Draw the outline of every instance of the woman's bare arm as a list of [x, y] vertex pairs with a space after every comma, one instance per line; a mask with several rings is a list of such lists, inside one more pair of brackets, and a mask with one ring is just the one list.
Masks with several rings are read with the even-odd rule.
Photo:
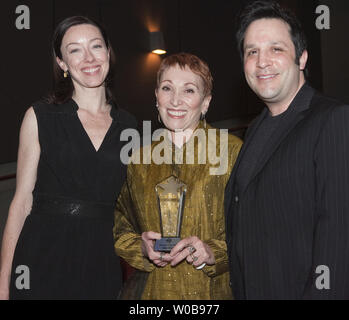
[[9, 284], [13, 257], [18, 238], [23, 226], [25, 220], [31, 209], [32, 203], [32, 192], [34, 188], [36, 180], [37, 168], [40, 156], [40, 147], [38, 135], [38, 129], [36, 117], [32, 107], [27, 110], [24, 117], [21, 128], [20, 133], [18, 154], [16, 180], [16, 189], [15, 194], [10, 206], [6, 225], [4, 231], [1, 250], [0, 279], [0, 299], [8, 299], [9, 293]]

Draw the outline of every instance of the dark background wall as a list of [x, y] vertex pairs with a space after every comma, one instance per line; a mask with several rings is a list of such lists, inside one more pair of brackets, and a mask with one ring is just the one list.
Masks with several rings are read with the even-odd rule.
[[[139, 121], [153, 120], [153, 128], [157, 127], [154, 92], [157, 69], [162, 58], [148, 52], [144, 44], [149, 32], [160, 30], [164, 33], [168, 54], [184, 51], [196, 54], [208, 62], [214, 77], [214, 85], [213, 98], [207, 120], [211, 122], [235, 118], [241, 119], [250, 118], [257, 114], [263, 106], [245, 84], [234, 38], [235, 17], [246, 1], [218, 0], [214, 1], [186, 0], [44, 0], [3, 0], [0, 4], [0, 30], [1, 34], [0, 65], [0, 164], [15, 161], [18, 145], [18, 134], [23, 115], [30, 104], [45, 95], [52, 86], [52, 58], [50, 48], [51, 35], [56, 24], [66, 17], [78, 14], [87, 15], [101, 21], [107, 27], [117, 58], [116, 76], [114, 91], [118, 104], [135, 115]], [[349, 65], [347, 59], [348, 43], [346, 33], [348, 28], [349, 2], [345, 0], [328, 0], [324, 1], [306, 0], [280, 0], [281, 3], [295, 11], [301, 20], [309, 39], [310, 67], [310, 81], [316, 88], [349, 102], [349, 96], [347, 88]], [[331, 30], [316, 30], [315, 23], [316, 18], [315, 9], [320, 4], [327, 4], [331, 11]], [[17, 30], [15, 23], [18, 16], [15, 12], [16, 6], [25, 4], [30, 8], [30, 30]]]
[[336, 97], [338, 97], [349, 104], [349, 61], [348, 57], [349, 51], [349, 38], [348, 34], [349, 28], [349, 1], [345, 0], [323, 0], [321, 3], [328, 6], [331, 11], [331, 28], [325, 32], [321, 32], [322, 54], [323, 82], [324, 90], [329, 95]]

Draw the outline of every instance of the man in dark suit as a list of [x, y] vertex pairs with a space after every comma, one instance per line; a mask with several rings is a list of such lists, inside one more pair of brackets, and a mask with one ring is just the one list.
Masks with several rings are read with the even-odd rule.
[[232, 289], [236, 299], [349, 299], [349, 107], [318, 93], [306, 83], [304, 74], [308, 57], [305, 38], [298, 20], [274, 2], [259, 1], [245, 8], [237, 37], [241, 52], [246, 80], [258, 97], [264, 101], [266, 107], [251, 125], [246, 134], [245, 141], [227, 186], [225, 195], [226, 231]]

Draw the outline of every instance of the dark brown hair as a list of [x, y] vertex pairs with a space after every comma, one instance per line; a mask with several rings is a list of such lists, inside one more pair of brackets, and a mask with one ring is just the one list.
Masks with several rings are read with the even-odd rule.
[[70, 77], [64, 78], [63, 73], [56, 60], [57, 57], [62, 60], [61, 46], [62, 40], [68, 29], [74, 26], [85, 24], [93, 25], [98, 28], [101, 33], [107, 48], [110, 52], [109, 71], [105, 80], [106, 96], [107, 102], [110, 102], [113, 98], [111, 90], [112, 82], [112, 78], [115, 61], [115, 55], [104, 27], [96, 21], [90, 18], [82, 16], [73, 16], [67, 18], [58, 24], [54, 32], [52, 43], [53, 60], [54, 88], [51, 94], [46, 99], [48, 103], [59, 104], [63, 103], [70, 99], [72, 96], [74, 89], [73, 83]]
[[283, 21], [290, 27], [290, 36], [295, 47], [296, 57], [296, 64], [299, 65], [299, 60], [303, 53], [307, 48], [307, 41], [300, 22], [292, 12], [282, 7], [276, 2], [272, 0], [257, 1], [251, 1], [243, 10], [240, 16], [238, 23], [239, 28], [236, 35], [236, 38], [241, 59], [243, 62], [244, 54], [244, 42], [246, 31], [251, 23], [260, 19], [278, 19]]

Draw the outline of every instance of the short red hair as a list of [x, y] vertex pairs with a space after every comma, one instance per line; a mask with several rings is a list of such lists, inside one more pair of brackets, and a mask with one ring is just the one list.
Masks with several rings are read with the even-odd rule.
[[171, 67], [175, 67], [177, 64], [181, 69], [185, 69], [187, 67], [194, 73], [198, 75], [202, 79], [204, 86], [204, 96], [212, 95], [211, 94], [212, 89], [213, 85], [212, 86], [213, 79], [207, 63], [202, 60], [196, 56], [192, 54], [186, 53], [176, 53], [178, 54], [173, 54], [165, 58], [161, 63], [159, 69], [157, 73], [157, 88], [158, 88], [164, 71]]

